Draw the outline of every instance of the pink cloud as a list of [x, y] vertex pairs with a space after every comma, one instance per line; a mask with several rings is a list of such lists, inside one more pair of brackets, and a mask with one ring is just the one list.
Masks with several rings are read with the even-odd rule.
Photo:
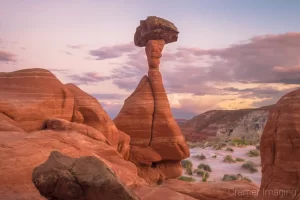
[[0, 63], [1, 61], [4, 62], [8, 62], [12, 61], [10, 62], [16, 61], [16, 55], [9, 52], [3, 51], [0, 50]]
[[297, 66], [277, 66], [273, 67], [273, 70], [280, 73], [299, 73], [300, 71], [300, 65], [295, 65]]

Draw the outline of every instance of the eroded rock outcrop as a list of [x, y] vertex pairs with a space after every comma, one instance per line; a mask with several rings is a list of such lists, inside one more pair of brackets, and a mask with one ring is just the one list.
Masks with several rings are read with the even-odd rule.
[[67, 132], [75, 131], [82, 134], [87, 136], [91, 138], [107, 144], [110, 145], [110, 144], [106, 138], [102, 133], [90, 126], [88, 126], [84, 124], [73, 123], [66, 120], [60, 119], [51, 119], [46, 122], [46, 128], [49, 129], [56, 131], [69, 131]]
[[98, 100], [86, 93], [76, 86], [72, 84], [66, 84], [66, 86], [70, 92], [74, 95], [75, 100], [74, 105], [74, 113], [72, 121], [76, 122], [78, 121], [82, 121], [82, 123], [92, 127], [104, 134], [104, 135], [113, 147], [117, 148], [119, 141], [119, 132], [115, 125], [101, 105]]
[[59, 80], [50, 72], [44, 69], [26, 69], [17, 71], [5, 73], [3, 72], [0, 73], [0, 113], [8, 117], [15, 122], [18, 127], [28, 132], [44, 129], [45, 121], [49, 118], [59, 118], [71, 121], [73, 110], [74, 100], [73, 96]]
[[280, 199], [284, 200], [299, 199], [300, 195], [300, 179], [299, 181], [300, 171], [300, 128], [300, 89], [287, 94], [281, 98], [270, 112], [266, 125], [261, 138], [260, 148], [261, 152], [262, 172], [262, 176], [261, 187], [258, 200], [275, 200]]
[[57, 151], [53, 151], [46, 162], [35, 168], [32, 174], [32, 180], [37, 189], [39, 190], [40, 194], [48, 199], [67, 200], [79, 199], [82, 200], [98, 200], [99, 198], [113, 200], [139, 200], [139, 198], [133, 193], [121, 182], [113, 171], [102, 161], [92, 156], [86, 156], [78, 158], [73, 158], [63, 155]]
[[[0, 131], [23, 131], [30, 132], [46, 129], [46, 121], [49, 119], [59, 119], [71, 122], [82, 123], [97, 130], [104, 135], [109, 144], [121, 152], [125, 157], [129, 158], [129, 145], [130, 137], [117, 129], [113, 122], [97, 100], [73, 84], [62, 84], [49, 70], [36, 68], [34, 69], [26, 69], [13, 72], [0, 73], [0, 120], [1, 126]], [[73, 124], [72, 129], [77, 128], [82, 130], [82, 126]], [[92, 133], [90, 129], [87, 133]], [[93, 134], [96, 132], [93, 130]]]
[[[160, 18], [148, 17], [145, 21], [141, 21], [141, 25], [137, 29], [134, 41], [137, 46], [146, 46], [145, 50], [146, 52], [149, 67], [148, 76], [143, 77], [135, 91], [126, 99], [123, 107], [118, 115], [114, 120], [117, 127], [131, 136], [131, 144], [139, 147], [141, 151], [148, 155], [148, 159], [146, 163], [144, 158], [139, 156], [134, 155], [130, 156], [137, 165], [139, 169], [139, 173], [143, 178], [149, 182], [159, 182], [165, 179], [179, 177], [182, 172], [180, 164], [181, 160], [189, 156], [189, 149], [183, 136], [172, 114], [166, 92], [164, 88], [161, 74], [159, 70], [160, 59], [162, 55], [162, 51], [166, 43], [177, 41], [178, 33], [177, 29], [172, 23]], [[131, 151], [133, 155], [137, 152]]]

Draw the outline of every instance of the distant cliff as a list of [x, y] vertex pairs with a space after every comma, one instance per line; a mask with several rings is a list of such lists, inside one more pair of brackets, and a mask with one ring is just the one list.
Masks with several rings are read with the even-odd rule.
[[254, 109], [226, 110], [211, 110], [194, 117], [194, 118], [185, 121], [179, 118], [177, 121], [183, 133], [188, 141], [195, 142], [207, 139], [208, 138], [219, 138], [222, 140], [238, 138], [242, 139], [243, 138], [250, 140], [258, 140], [262, 132], [268, 117], [269, 110], [273, 107], [273, 105]]

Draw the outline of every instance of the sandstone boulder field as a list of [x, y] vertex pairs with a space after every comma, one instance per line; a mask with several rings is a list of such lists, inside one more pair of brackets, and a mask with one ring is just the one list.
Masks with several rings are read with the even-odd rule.
[[[300, 143], [298, 120], [300, 90], [287, 94], [276, 104], [271, 112], [262, 136], [261, 144], [263, 181], [260, 189], [256, 184], [241, 180], [226, 182], [212, 182], [190, 183], [178, 179], [182, 173], [181, 161], [191, 155], [186, 140], [172, 114], [170, 106], [160, 70], [160, 61], [165, 44], [177, 41], [179, 32], [174, 24], [164, 19], [152, 16], [142, 21], [135, 34], [135, 44], [140, 47], [144, 47], [147, 56], [148, 74], [142, 77], [135, 90], [125, 101], [123, 107], [114, 120], [110, 118], [99, 101], [73, 84], [64, 84], [48, 70], [37, 68], [20, 70], [12, 72], [0, 72], [0, 200], [41, 200], [45, 198], [55, 200], [118, 200], [231, 200], [278, 199], [265, 196], [264, 189], [276, 190], [285, 189], [299, 191], [299, 164], [298, 147]], [[285, 200], [298, 198], [284, 196]]]

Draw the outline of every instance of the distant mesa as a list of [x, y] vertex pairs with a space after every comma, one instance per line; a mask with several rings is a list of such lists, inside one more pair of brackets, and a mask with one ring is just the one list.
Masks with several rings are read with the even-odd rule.
[[134, 42], [136, 46], [142, 47], [146, 46], [147, 42], [150, 40], [164, 40], [166, 44], [169, 43], [176, 42], [178, 38], [179, 31], [178, 31], [176, 26], [171, 22], [162, 18], [154, 16], [150, 16], [145, 20], [141, 20], [140, 22], [140, 26], [137, 27], [136, 32], [134, 36]]

